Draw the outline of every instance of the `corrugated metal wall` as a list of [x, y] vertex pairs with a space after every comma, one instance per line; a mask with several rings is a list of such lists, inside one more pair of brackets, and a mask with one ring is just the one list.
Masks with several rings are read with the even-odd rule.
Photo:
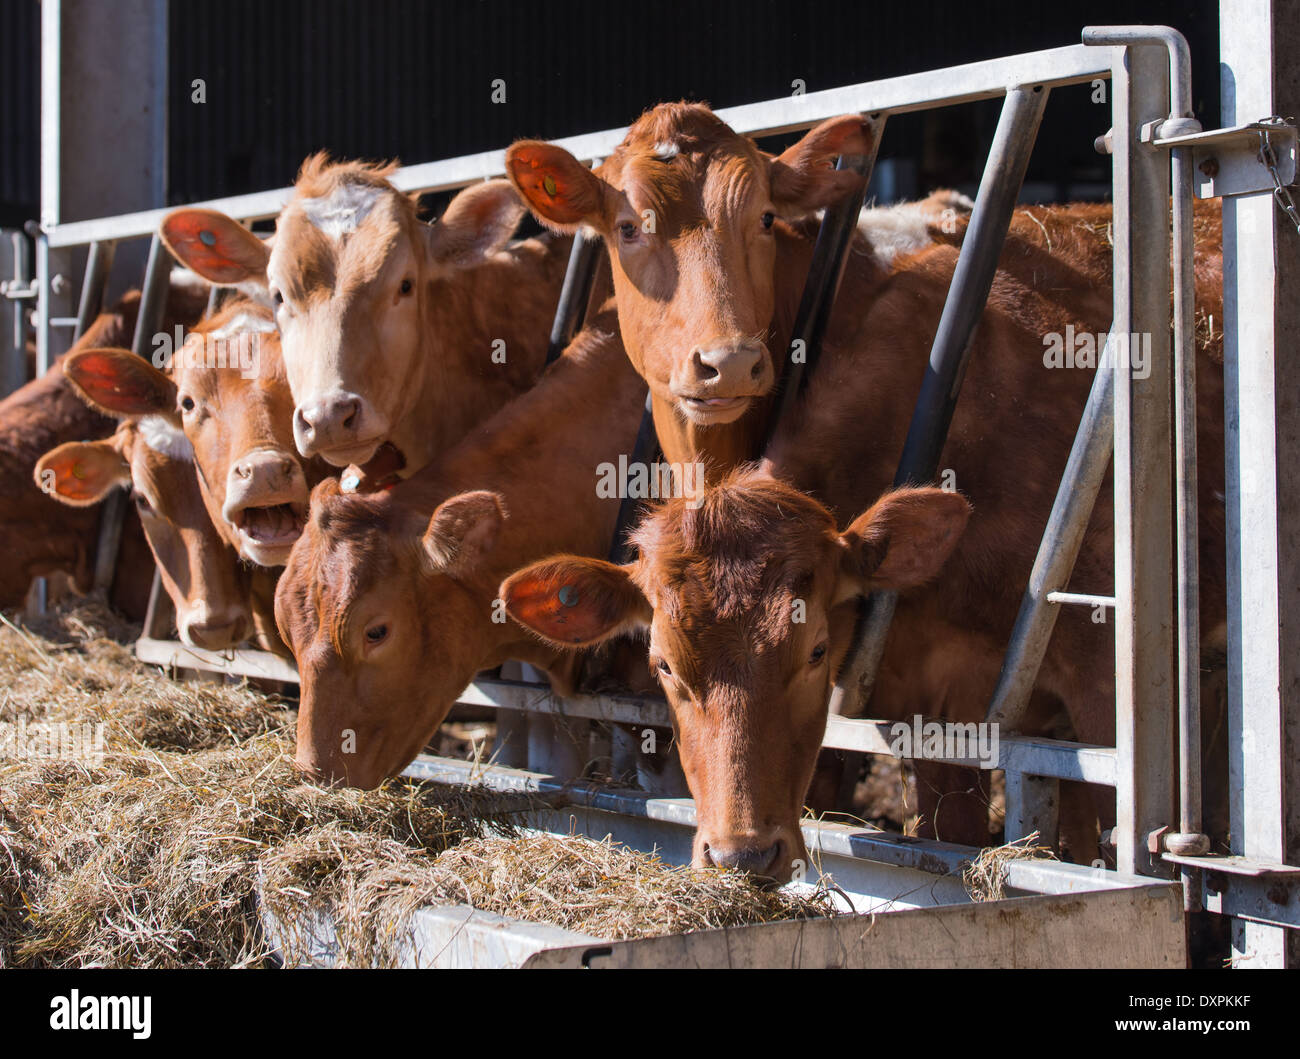
[[[1078, 41], [1078, 29], [1089, 23], [1145, 21], [1175, 24], [1192, 41], [1198, 111], [1205, 124], [1217, 121], [1217, 8], [1212, 0], [1071, 0], [1031, 5], [992, 0], [821, 3], [796, 0], [664, 0], [626, 5], [615, 0], [456, 0], [314, 0], [172, 0], [169, 48], [170, 199], [184, 202], [284, 185], [305, 155], [323, 147], [347, 157], [393, 157], [416, 163], [500, 146], [521, 135], [553, 137], [628, 123], [646, 106], [666, 99], [695, 98], [726, 106], [789, 93], [793, 79], [802, 78], [808, 90]], [[0, 198], [12, 210], [36, 214], [39, 4], [34, 0], [4, 0], [0, 7], [5, 126]], [[892, 121], [881, 155], [908, 154], [921, 158], [920, 184], [960, 184], [973, 174], [972, 155], [990, 138], [997, 107], [981, 107], [930, 119], [905, 118]], [[1091, 153], [1091, 137], [1104, 130], [1105, 113], [1078, 90], [1054, 102], [1028, 179], [1055, 186], [1105, 177], [1106, 164]], [[492, 81], [505, 80], [507, 102], [492, 103]], [[192, 103], [192, 81], [205, 81], [206, 103]]]

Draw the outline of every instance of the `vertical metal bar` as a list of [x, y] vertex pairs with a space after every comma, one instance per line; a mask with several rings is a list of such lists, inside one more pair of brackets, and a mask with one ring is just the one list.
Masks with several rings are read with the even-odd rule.
[[[1300, 459], [1300, 380], [1290, 362], [1300, 340], [1300, 238], [1285, 222], [1268, 193], [1223, 198], [1226, 523], [1228, 548], [1228, 640], [1230, 827], [1233, 854], [1300, 865], [1300, 537], [1300, 479], [1294, 471]], [[1295, 0], [1222, 0], [1220, 19], [1222, 124], [1236, 125], [1270, 115], [1300, 114], [1300, 90], [1293, 58], [1300, 46], [1300, 3]], [[1241, 968], [1300, 966], [1300, 933], [1238, 919], [1233, 924], [1233, 954]]]
[[[969, 359], [971, 338], [984, 309], [1049, 93], [1043, 86], [1022, 86], [1009, 89], [981, 180], [979, 192], [933, 343], [929, 363], [895, 478], [896, 486], [933, 479]], [[875, 593], [861, 606], [851, 645], [831, 694], [831, 712], [851, 716], [857, 713], [860, 687], [865, 702], [875, 676], [897, 600], [893, 593]]]
[[[11, 313], [10, 336], [4, 358], [4, 363], [0, 365], [0, 397], [5, 396], [27, 383], [27, 362], [26, 351], [28, 304], [25, 298], [4, 299], [6, 307]], [[31, 253], [24, 233], [14, 230], [7, 233], [11, 241], [12, 275], [7, 280], [10, 290], [16, 293], [29, 289], [32, 277]]]
[[1062, 605], [1048, 600], [1049, 594], [1066, 588], [1111, 458], [1114, 426], [1113, 413], [1114, 368], [1109, 339], [1099, 359], [1094, 380], [1035, 560], [985, 720], [1011, 731], [1020, 725]]
[[1162, 150], [1140, 142], [1141, 126], [1165, 118], [1169, 110], [1169, 60], [1165, 47], [1144, 45], [1117, 50], [1113, 74], [1114, 288], [1115, 310], [1111, 333], [1148, 348], [1144, 370], [1136, 371], [1132, 348], [1115, 348], [1114, 442], [1116, 650], [1117, 827], [1115, 831], [1119, 871], [1169, 876], [1158, 854], [1148, 851], [1148, 836], [1171, 820], [1174, 804], [1175, 637], [1171, 451], [1169, 246], [1169, 158]]
[[1056, 846], [1059, 836], [1060, 781], [1051, 777], [1040, 777], [1009, 770], [1006, 772], [1004, 842], [1012, 842], [1037, 832], [1041, 841], [1047, 845]]
[[143, 637], [162, 640], [170, 639], [175, 613], [170, 596], [164, 591], [159, 571], [155, 566], [143, 628]]
[[549, 339], [545, 363], [550, 364], [560, 356], [582, 324], [591, 290], [597, 263], [604, 248], [603, 240], [599, 235], [580, 230], [575, 235]]
[[[132, 347], [137, 356], [147, 356], [154, 337], [161, 328], [167, 299], [172, 259], [159, 235], [155, 235], [151, 244]], [[126, 512], [126, 493], [119, 488], [109, 495], [103, 505], [95, 564], [94, 587], [106, 591], [112, 583], [118, 555], [123, 520]]]
[[[778, 378], [777, 389], [761, 449], [766, 447], [782, 421], [787, 418], [803, 392], [820, 356], [823, 338], [843, 276], [848, 249], [856, 230], [886, 120], [881, 116], [871, 121], [871, 145], [869, 154], [843, 156], [837, 160], [837, 170], [851, 170], [859, 174], [861, 181], [856, 190], [824, 212], [804, 288], [791, 331], [788, 368]], [[801, 355], [797, 360], [794, 354], [797, 349]]]
[[99, 241], [91, 244], [81, 290], [74, 341], [80, 339], [102, 309], [104, 294], [112, 267], [116, 245], [113, 241]]

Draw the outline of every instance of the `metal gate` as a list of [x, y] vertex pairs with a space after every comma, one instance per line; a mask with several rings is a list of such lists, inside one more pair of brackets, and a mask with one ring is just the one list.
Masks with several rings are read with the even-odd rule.
[[[1283, 488], [1273, 381], [1275, 338], [1296, 339], [1300, 326], [1279, 285], [1300, 280], [1273, 262], [1298, 258], [1274, 209], [1295, 177], [1296, 130], [1285, 122], [1260, 122], [1273, 113], [1269, 63], [1262, 91], [1249, 31], [1225, 30], [1224, 62], [1239, 86], [1225, 109], [1247, 122], [1205, 134], [1192, 119], [1187, 46], [1178, 32], [1155, 26], [1085, 29], [1085, 43], [719, 110], [736, 132], [759, 136], [805, 129], [830, 116], [859, 111], [881, 126], [891, 115], [1002, 97], [1003, 112], [931, 356], [931, 367], [899, 470], [899, 481], [932, 477], [964, 366], [970, 335], [979, 319], [1047, 96], [1061, 86], [1109, 83], [1112, 127], [1104, 142], [1113, 159], [1114, 334], [1172, 335], [1171, 356], [1154, 356], [1149, 377], [1133, 379], [1125, 357], [1099, 367], [987, 719], [1015, 730], [1060, 605], [1113, 606], [1116, 638], [1116, 747], [1099, 747], [1017, 735], [1002, 736], [997, 767], [1006, 771], [1006, 839], [1055, 828], [1056, 786], [1065, 779], [1114, 787], [1119, 813], [1114, 836], [1120, 875], [1168, 878], [1181, 871], [1190, 908], [1204, 906], [1235, 918], [1234, 953], [1251, 967], [1286, 961], [1285, 927], [1300, 927], [1300, 871], [1295, 843], [1300, 842], [1300, 692], [1278, 647], [1280, 608], [1300, 614], [1282, 571], [1257, 556], [1279, 553]], [[1200, 819], [1194, 412], [1194, 361], [1190, 351], [1192, 193], [1223, 197], [1227, 385], [1230, 682], [1233, 690], [1228, 739], [1233, 750], [1232, 857], [1204, 857]], [[94, 302], [96, 265], [116, 242], [154, 235], [168, 208], [60, 224], [57, 200], [45, 209], [38, 243], [39, 367], [47, 366], [65, 316], [58, 279], [72, 247], [93, 247], [81, 306]], [[522, 714], [648, 726], [670, 724], [662, 699], [591, 695], [559, 699], [533, 680], [480, 679], [468, 686], [460, 702]], [[1115, 473], [1115, 595], [1111, 597], [1063, 593], [1113, 446]], [[209, 652], [164, 640], [168, 617], [154, 605], [136, 654], [158, 664], [285, 680], [297, 679], [291, 664], [261, 651]], [[446, 192], [503, 173], [502, 151], [401, 168], [392, 180], [403, 191]], [[875, 754], [891, 754], [889, 723], [851, 717], [851, 696], [838, 687], [823, 746]], [[873, 670], [893, 602], [879, 597], [865, 609], [843, 690]], [[276, 216], [291, 190], [277, 190], [198, 204], [249, 222]], [[808, 825], [809, 849], [882, 851], [889, 842], [839, 825]], [[627, 819], [688, 824], [693, 812], [689, 802], [641, 797]], [[615, 128], [556, 141], [582, 160], [605, 158], [625, 134]], [[502, 770], [485, 781], [573, 789], [535, 758], [533, 775]], [[1256, 0], [1228, 0], [1254, 30], [1273, 40], [1273, 26]], [[464, 779], [464, 764], [420, 758], [412, 774]], [[46, 2], [44, 52], [59, 56], [59, 3]], [[1078, 868], [1042, 866], [1062, 892], [1079, 887]], [[166, 253], [155, 239], [146, 288], [165, 280]], [[1172, 222], [1175, 302], [1169, 307]], [[58, 139], [57, 118], [44, 131]]]

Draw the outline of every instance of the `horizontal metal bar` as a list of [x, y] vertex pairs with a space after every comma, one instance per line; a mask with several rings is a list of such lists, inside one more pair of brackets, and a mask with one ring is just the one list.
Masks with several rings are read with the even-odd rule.
[[[997, 768], [1034, 775], [1081, 781], [1113, 786], [1115, 782], [1115, 750], [1111, 748], [1040, 738], [1006, 736], [999, 739]], [[892, 748], [892, 731], [899, 722], [857, 719], [830, 715], [822, 746], [874, 754], [894, 756]], [[926, 758], [930, 760], [973, 767], [981, 765], [977, 758]]]
[[1300, 929], [1300, 879], [1289, 877], [1230, 875], [1212, 872], [1204, 872], [1200, 874], [1203, 909], [1216, 914], [1235, 917], [1274, 926]]
[[1228, 874], [1255, 877], [1291, 878], [1300, 879], [1300, 866], [1290, 865], [1279, 862], [1254, 859], [1241, 856], [1234, 856], [1210, 854], [1198, 856], [1178, 855], [1166, 852], [1162, 854], [1162, 859], [1167, 862], [1208, 871], [1224, 872]]
[[[1109, 51], [1077, 45], [1001, 58], [723, 109], [717, 114], [739, 133], [755, 136], [770, 135], [807, 128], [827, 118], [846, 113], [901, 113], [1000, 97], [1010, 87], [1025, 84], [1059, 86], [1109, 78], [1112, 62]], [[391, 179], [401, 191], [438, 192], [451, 190], [504, 174], [504, 148], [401, 168]], [[50, 248], [84, 245], [97, 240], [133, 238], [153, 234], [172, 207], [50, 226], [47, 233]], [[214, 209], [246, 222], [275, 217], [291, 195], [291, 187], [211, 200], [191, 205]], [[624, 127], [553, 140], [583, 161], [609, 156], [627, 134]]]
[[[414, 779], [447, 783], [480, 784], [495, 790], [529, 792], [538, 796], [539, 804], [555, 811], [574, 806], [661, 826], [656, 843], [662, 848], [680, 847], [680, 836], [671, 832], [696, 828], [695, 804], [691, 799], [662, 799], [642, 792], [587, 783], [567, 783], [555, 777], [421, 754], [403, 774]], [[886, 832], [838, 822], [805, 820], [801, 828], [814, 860], [822, 859], [822, 870], [833, 874], [856, 862], [872, 862], [940, 877], [959, 875], [977, 851], [969, 847]], [[1008, 859], [1006, 886], [1021, 893], [1062, 894], [1169, 884], [1164, 882], [1045, 859]]]
[[136, 657], [146, 663], [169, 667], [194, 669], [231, 675], [272, 679], [297, 683], [298, 675], [292, 660], [268, 652], [251, 649], [237, 649], [226, 653], [188, 646], [178, 642], [141, 637], [135, 644]]
[[649, 697], [579, 694], [566, 698], [556, 697], [547, 685], [483, 678], [472, 682], [457, 700], [465, 704], [494, 706], [500, 708], [620, 723], [667, 727], [672, 724], [666, 701]]
[[1115, 597], [1057, 591], [1047, 593], [1047, 599], [1049, 603], [1082, 605], [1089, 606], [1101, 606], [1114, 609], [1116, 602]]

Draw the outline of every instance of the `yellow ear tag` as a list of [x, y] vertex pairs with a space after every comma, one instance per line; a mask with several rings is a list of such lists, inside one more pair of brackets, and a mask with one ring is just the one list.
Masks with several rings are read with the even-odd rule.
[[544, 175], [543, 186], [548, 195], [552, 197], [555, 197], [557, 189], [554, 179], [550, 174]]
[[78, 480], [84, 480], [86, 476], [85, 470], [83, 466], [80, 462], [77, 462], [72, 465], [71, 472], [72, 476]]

